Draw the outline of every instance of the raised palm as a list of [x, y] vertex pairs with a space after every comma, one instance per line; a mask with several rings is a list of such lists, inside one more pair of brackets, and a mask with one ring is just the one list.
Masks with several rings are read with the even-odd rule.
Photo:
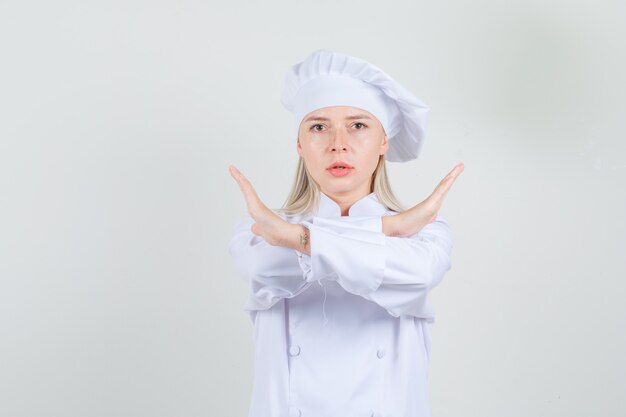
[[[443, 178], [432, 193], [424, 201], [397, 215], [383, 217], [383, 232], [389, 236], [407, 236], [418, 232], [426, 225], [435, 220], [445, 197], [457, 177], [464, 169], [463, 163], [459, 163]], [[269, 243], [273, 245], [286, 245], [289, 228], [293, 226], [278, 215], [264, 204], [259, 197], [250, 182], [234, 165], [229, 165], [229, 171], [238, 184], [244, 196], [249, 214], [256, 222], [252, 227], [252, 232], [262, 237]]]
[[273, 245], [281, 245], [284, 239], [285, 231], [291, 224], [283, 219], [263, 203], [257, 194], [249, 180], [233, 165], [229, 165], [229, 171], [238, 184], [244, 196], [249, 214], [256, 222], [252, 227], [252, 232], [262, 237], [269, 243]]

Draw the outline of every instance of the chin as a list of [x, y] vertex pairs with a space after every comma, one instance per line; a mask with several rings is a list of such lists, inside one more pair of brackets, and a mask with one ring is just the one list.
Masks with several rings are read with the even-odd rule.
[[345, 177], [333, 177], [325, 171], [322, 176], [323, 181], [318, 181], [318, 178], [314, 178], [320, 189], [332, 194], [340, 194], [349, 193], [359, 188], [365, 182], [367, 182], [367, 178], [359, 178], [350, 175]]
[[342, 184], [321, 184], [320, 187], [321, 190], [325, 190], [329, 193], [336, 194], [341, 194], [350, 192], [358, 188], [351, 182], [349, 183], [347, 182]]

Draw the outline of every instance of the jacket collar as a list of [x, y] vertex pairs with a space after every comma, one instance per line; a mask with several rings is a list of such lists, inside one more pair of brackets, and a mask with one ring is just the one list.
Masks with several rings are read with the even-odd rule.
[[[387, 213], [387, 208], [377, 199], [376, 194], [373, 192], [358, 200], [349, 208], [348, 213], [349, 216], [367, 216], [382, 215]], [[320, 191], [319, 194], [319, 204], [317, 212], [315, 215], [319, 217], [341, 217], [341, 209], [339, 205], [327, 195]]]

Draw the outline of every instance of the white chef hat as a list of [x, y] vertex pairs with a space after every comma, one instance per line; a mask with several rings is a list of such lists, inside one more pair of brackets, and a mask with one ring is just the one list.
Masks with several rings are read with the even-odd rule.
[[374, 115], [381, 123], [389, 140], [389, 147], [385, 155], [385, 160], [393, 162], [401, 162], [413, 160], [419, 156], [428, 120], [429, 107], [378, 67], [369, 63], [362, 59], [323, 49], [317, 49], [302, 62], [292, 66], [285, 76], [284, 90], [281, 97], [281, 102], [286, 109], [294, 113], [296, 137], [302, 120], [310, 112], [327, 106], [350, 106], [363, 109]]

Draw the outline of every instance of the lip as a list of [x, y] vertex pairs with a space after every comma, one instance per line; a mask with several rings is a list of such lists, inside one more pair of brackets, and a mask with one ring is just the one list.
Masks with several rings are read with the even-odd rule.
[[[327, 168], [327, 171], [334, 177], [344, 177], [350, 174], [354, 168], [350, 165], [342, 161], [336, 161]], [[336, 166], [342, 166], [345, 168], [332, 168]]]
[[336, 161], [327, 167], [327, 170], [329, 170], [336, 166], [343, 166], [343, 167], [351, 169], [354, 168], [354, 167], [347, 163], [342, 161]]

